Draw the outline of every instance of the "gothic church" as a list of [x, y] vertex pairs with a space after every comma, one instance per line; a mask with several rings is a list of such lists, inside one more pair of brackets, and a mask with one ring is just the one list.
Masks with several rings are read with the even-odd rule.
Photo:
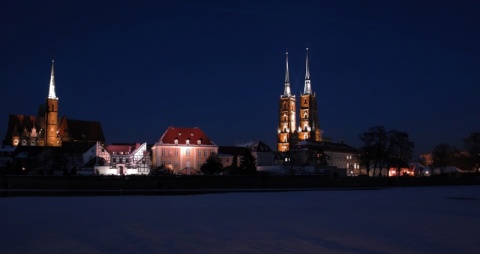
[[277, 132], [277, 151], [282, 152], [288, 152], [293, 144], [303, 141], [313, 141], [318, 142], [322, 141], [322, 131], [319, 126], [318, 111], [317, 107], [316, 96], [311, 87], [310, 75], [308, 57], [308, 47], [306, 50], [306, 66], [305, 81], [303, 93], [298, 97], [299, 101], [299, 120], [297, 128], [296, 110], [297, 112], [296, 99], [297, 99], [295, 95], [291, 93], [288, 60], [288, 52], [286, 52], [286, 68], [284, 89], [284, 93], [280, 96], [279, 107], [279, 122]]
[[77, 120], [69, 120], [66, 116], [58, 118], [59, 101], [55, 91], [54, 60], [52, 62], [49, 90], [48, 96], [44, 105], [40, 105], [38, 115], [9, 115], [7, 131], [2, 145], [21, 146], [41, 146], [58, 147], [62, 146], [62, 142], [100, 142], [104, 143], [105, 140], [100, 122]]

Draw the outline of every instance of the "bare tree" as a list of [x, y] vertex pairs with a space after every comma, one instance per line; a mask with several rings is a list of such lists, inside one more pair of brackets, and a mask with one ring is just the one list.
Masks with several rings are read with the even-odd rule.
[[433, 161], [433, 165], [437, 167], [440, 167], [441, 172], [440, 173], [442, 174], [446, 166], [453, 165], [455, 161], [454, 157], [457, 150], [455, 147], [445, 143], [443, 143], [435, 146], [432, 151]]
[[470, 169], [474, 169], [475, 171], [479, 171], [480, 169], [480, 132], [473, 132], [475, 133], [471, 133], [468, 137], [463, 140], [464, 142], [464, 147], [469, 153], [469, 158]]
[[399, 161], [396, 166], [397, 166], [397, 177], [400, 173], [401, 161], [406, 161], [404, 162], [411, 161], [413, 152], [414, 144], [413, 142], [409, 140], [409, 136], [407, 132], [403, 132], [395, 130], [391, 130], [388, 134], [389, 138], [389, 154], [391, 159], [395, 159]]
[[359, 135], [360, 140], [363, 142], [363, 147], [360, 148], [360, 159], [361, 163], [365, 166], [366, 170], [366, 174], [369, 176], [370, 175], [370, 171], [371, 161], [373, 160], [374, 150], [374, 142], [373, 133], [371, 132], [365, 132]]
[[[373, 169], [372, 175], [377, 176], [377, 168], [378, 170], [378, 176], [382, 176], [382, 169], [389, 168], [393, 157], [397, 160], [408, 161], [411, 159], [413, 151], [414, 143], [410, 141], [408, 133], [395, 130], [392, 130], [387, 132], [383, 126], [370, 127], [369, 130], [359, 135], [360, 140], [363, 142], [363, 147], [360, 148], [360, 157], [362, 164], [366, 167], [367, 175], [370, 175], [371, 166]], [[400, 164], [398, 164], [398, 172], [400, 169]]]

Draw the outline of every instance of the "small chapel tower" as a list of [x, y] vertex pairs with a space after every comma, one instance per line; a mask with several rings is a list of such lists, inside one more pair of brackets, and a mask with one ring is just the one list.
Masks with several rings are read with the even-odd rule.
[[308, 141], [322, 141], [322, 132], [319, 125], [318, 112], [316, 99], [316, 95], [312, 91], [311, 86], [309, 66], [308, 55], [308, 48], [306, 48], [306, 66], [305, 81], [304, 90], [300, 97], [300, 105], [299, 118], [300, 120], [298, 128], [298, 140], [301, 141], [305, 140]]
[[46, 128], [45, 133], [46, 131], [45, 140], [46, 138], [45, 145], [48, 146], [61, 146], [61, 141], [57, 134], [58, 128], [58, 97], [56, 96], [55, 89], [54, 65], [54, 60], [52, 60], [51, 75], [48, 96], [46, 102], [46, 111], [45, 116]]
[[296, 100], [295, 95], [291, 95], [290, 80], [289, 75], [288, 56], [288, 52], [286, 52], [286, 68], [284, 88], [284, 93], [280, 96], [279, 105], [279, 123], [277, 131], [277, 151], [281, 152], [285, 152], [289, 150], [291, 138], [294, 133], [296, 129]]

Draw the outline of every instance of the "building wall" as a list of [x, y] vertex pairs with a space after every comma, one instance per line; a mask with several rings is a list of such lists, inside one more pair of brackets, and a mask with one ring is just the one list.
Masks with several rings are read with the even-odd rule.
[[290, 149], [290, 145], [291, 137], [296, 130], [296, 103], [295, 96], [282, 96], [280, 100], [279, 111], [279, 123], [277, 131], [277, 150], [282, 152], [286, 152]]
[[269, 152], [263, 153], [264, 152], [259, 152], [254, 154], [257, 160], [257, 166], [271, 166], [275, 165], [274, 156], [275, 156], [273, 152]]
[[323, 152], [329, 156], [330, 157], [326, 160], [330, 166], [334, 166], [341, 169], [347, 169], [347, 175], [356, 175], [360, 174], [360, 168], [358, 159], [357, 155], [353, 153], [338, 152], [328, 151]]
[[46, 145], [49, 146], [61, 146], [61, 142], [57, 135], [58, 125], [58, 99], [47, 99], [47, 103], [46, 124]]
[[[227, 154], [218, 154], [221, 164], [222, 162], [222, 167], [226, 168], [224, 167], [232, 166], [232, 165], [235, 155]], [[237, 166], [239, 166], [242, 156], [237, 156]]]
[[309, 94], [305, 94], [301, 96], [300, 101], [299, 119], [300, 121], [298, 131], [298, 137], [299, 141], [305, 140], [316, 141], [322, 141], [322, 135], [319, 124], [317, 104], [315, 95]]
[[200, 172], [200, 167], [204, 164], [211, 153], [218, 153], [218, 146], [196, 145], [180, 145], [158, 144], [152, 148], [152, 161], [153, 167], [159, 167], [163, 165], [167, 168], [172, 170], [176, 174], [195, 174]]

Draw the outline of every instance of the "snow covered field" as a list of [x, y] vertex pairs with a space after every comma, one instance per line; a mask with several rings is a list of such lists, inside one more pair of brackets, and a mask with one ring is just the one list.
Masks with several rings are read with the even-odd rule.
[[178, 196], [124, 196], [102, 197], [34, 197], [0, 198], [2, 236], [0, 242], [1, 253], [480, 253], [480, 186], [461, 187], [424, 187], [371, 190], [332, 190], [256, 193], [233, 193]]

